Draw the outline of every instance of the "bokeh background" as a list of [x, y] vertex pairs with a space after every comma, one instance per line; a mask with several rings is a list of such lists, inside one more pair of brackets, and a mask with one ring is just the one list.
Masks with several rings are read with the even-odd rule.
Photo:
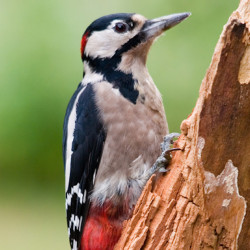
[[81, 36], [87, 26], [95, 19], [103, 15], [119, 12], [134, 12], [142, 14], [149, 18], [153, 18], [172, 13], [188, 11], [192, 12], [192, 16], [182, 23], [169, 31], [155, 43], [150, 52], [147, 65], [151, 74], [163, 97], [170, 129], [170, 131], [179, 131], [180, 124], [192, 111], [198, 96], [200, 84], [210, 63], [214, 48], [221, 32], [223, 26], [232, 12], [238, 6], [238, 1], [234, 0], [157, 0], [153, 1], [115, 0], [94, 0], [90, 1], [82, 0], [69, 1], [55, 0], [51, 1], [17, 0], [0, 1], [0, 249], [39, 250], [60, 250], [69, 249], [64, 208], [64, 175], [61, 148], [63, 120], [67, 104], [73, 92], [81, 80], [83, 68], [80, 57], [80, 44]]

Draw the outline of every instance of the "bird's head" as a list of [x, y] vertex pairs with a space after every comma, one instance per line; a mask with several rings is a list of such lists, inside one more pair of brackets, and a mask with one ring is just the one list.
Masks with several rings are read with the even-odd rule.
[[132, 14], [120, 13], [102, 17], [93, 22], [86, 30], [82, 37], [81, 46], [81, 55], [84, 65], [84, 78], [82, 82], [84, 84], [91, 82], [99, 82], [104, 79], [108, 82], [112, 84], [114, 88], [119, 90], [124, 97], [135, 103], [140, 91], [138, 85], [142, 83], [145, 79], [149, 79], [150, 77], [146, 68], [146, 60], [149, 49], [155, 39], [164, 32], [182, 21], [188, 17], [191, 13], [184, 13], [174, 14], [150, 20], [138, 14]]
[[121, 58], [126, 53], [130, 52], [139, 57], [145, 61], [150, 46], [154, 40], [166, 30], [171, 28], [185, 19], [191, 14], [189, 13], [184, 13], [174, 14], [150, 20], [138, 14], [118, 13], [120, 14], [115, 14], [104, 16], [94, 21], [86, 30], [82, 37], [81, 46], [81, 56], [83, 61], [97, 58], [103, 60], [110, 58]]

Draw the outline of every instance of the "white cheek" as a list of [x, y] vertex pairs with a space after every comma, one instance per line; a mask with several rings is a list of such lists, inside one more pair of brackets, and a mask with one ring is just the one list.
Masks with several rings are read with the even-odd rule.
[[118, 49], [130, 39], [130, 37], [128, 33], [121, 34], [117, 33], [112, 29], [108, 29], [103, 31], [93, 32], [92, 34], [88, 39], [85, 50], [85, 54], [93, 58], [100, 57], [98, 58], [112, 57], [115, 53], [117, 49]]

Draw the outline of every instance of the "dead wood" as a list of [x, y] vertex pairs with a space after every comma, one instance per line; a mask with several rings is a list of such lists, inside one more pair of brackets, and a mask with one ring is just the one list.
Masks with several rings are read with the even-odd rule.
[[181, 125], [182, 134], [177, 143], [182, 151], [175, 152], [170, 167], [171, 171], [158, 179], [154, 188], [153, 183], [153, 177], [149, 180], [137, 204], [131, 219], [124, 223], [124, 229], [122, 235], [115, 249], [127, 249], [131, 250], [146, 249], [231, 249], [250, 249], [250, 222], [249, 217], [250, 211], [245, 204], [250, 201], [250, 90], [250, 37], [249, 33], [250, 23], [250, 0], [242, 0], [237, 10], [232, 14], [223, 30], [214, 52], [211, 64], [201, 85], [199, 97], [193, 112]]

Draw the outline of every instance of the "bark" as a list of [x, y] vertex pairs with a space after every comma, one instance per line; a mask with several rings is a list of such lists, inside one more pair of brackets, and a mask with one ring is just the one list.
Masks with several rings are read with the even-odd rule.
[[169, 172], [155, 181], [153, 176], [148, 182], [135, 208], [132, 218], [124, 223], [124, 228], [121, 238], [114, 249], [127, 249], [131, 250], [148, 249], [250, 249], [250, 223], [249, 219], [250, 209], [245, 206], [250, 199], [250, 103], [250, 50], [249, 46], [250, 10], [250, 0], [242, 0], [237, 10], [232, 14], [224, 28], [216, 47], [211, 64], [201, 85], [199, 98], [192, 113], [181, 125], [182, 133], [176, 145], [183, 150], [174, 153]]

